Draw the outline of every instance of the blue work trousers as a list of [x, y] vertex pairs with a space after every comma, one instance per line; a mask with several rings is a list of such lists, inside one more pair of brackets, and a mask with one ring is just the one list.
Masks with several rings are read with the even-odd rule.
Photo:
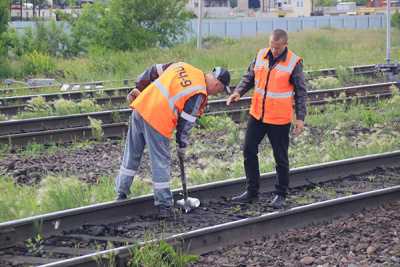
[[130, 187], [133, 181], [134, 176], [138, 169], [145, 145], [147, 144], [151, 162], [151, 167], [153, 187], [155, 205], [172, 206], [173, 204], [173, 198], [170, 189], [170, 167], [171, 163], [170, 144], [170, 140], [166, 137], [160, 134], [147, 123], [143, 119], [138, 112], [134, 111], [133, 110], [126, 141], [122, 163], [120, 167], [119, 173], [116, 178], [116, 192], [128, 195], [130, 192]]

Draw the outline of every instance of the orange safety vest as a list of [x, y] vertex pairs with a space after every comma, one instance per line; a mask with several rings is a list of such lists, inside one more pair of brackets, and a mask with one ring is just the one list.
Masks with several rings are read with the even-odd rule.
[[[183, 110], [186, 101], [192, 96], [200, 93], [205, 95], [207, 100], [206, 83], [204, 73], [200, 70], [186, 63], [180, 62], [171, 65], [160, 75], [158, 79], [154, 81], [144, 89], [138, 97], [131, 103], [130, 107], [136, 110], [146, 122], [161, 134], [167, 138], [171, 138], [178, 121], [178, 117]], [[206, 102], [204, 101], [203, 108]]]
[[250, 113], [255, 119], [260, 120], [261, 118], [264, 123], [279, 125], [287, 124], [292, 121], [293, 111], [293, 102], [294, 86], [290, 82], [290, 77], [296, 64], [302, 59], [289, 50], [288, 51], [285, 61], [280, 61], [271, 69], [269, 69], [269, 63], [267, 55], [269, 48], [264, 48], [258, 52], [254, 68], [255, 76], [255, 86], [250, 109]]

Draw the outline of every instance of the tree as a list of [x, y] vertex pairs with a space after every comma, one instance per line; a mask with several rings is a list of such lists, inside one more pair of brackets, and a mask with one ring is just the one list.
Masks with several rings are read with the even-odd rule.
[[397, 9], [393, 14], [391, 20], [391, 22], [392, 26], [397, 28], [400, 29], [400, 13]]
[[10, 18], [10, 14], [9, 9], [10, 1], [8, 0], [0, 0], [0, 58], [7, 54], [7, 47], [6, 42], [7, 44], [6, 37], [6, 33], [8, 29], [8, 23]]
[[367, 6], [368, 2], [368, 0], [356, 0], [356, 5], [359, 6]]
[[315, 0], [314, 3], [314, 7], [323, 7], [334, 6], [336, 5], [338, 1], [336, 0]]
[[10, 1], [8, 0], [0, 0], [0, 35], [7, 31], [8, 27], [8, 23], [10, 18], [10, 14], [9, 9]]
[[186, 0], [110, 0], [109, 4], [97, 3], [85, 6], [81, 15], [73, 25], [73, 32], [77, 42], [85, 48], [91, 45], [98, 45], [112, 49], [125, 50], [158, 46], [169, 46], [178, 41], [181, 36], [185, 33], [186, 25], [189, 15], [185, 8]]
[[9, 64], [7, 59], [8, 49], [8, 38], [7, 36], [8, 24], [10, 17], [9, 9], [10, 1], [8, 0], [0, 0], [0, 77], [4, 77], [8, 75]]

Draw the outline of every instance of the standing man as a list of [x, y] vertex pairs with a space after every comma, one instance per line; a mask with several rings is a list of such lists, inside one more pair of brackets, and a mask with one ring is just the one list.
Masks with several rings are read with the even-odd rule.
[[255, 87], [250, 108], [250, 116], [246, 133], [243, 153], [244, 157], [244, 163], [247, 185], [247, 191], [231, 199], [237, 202], [251, 202], [258, 199], [260, 175], [258, 157], [258, 146], [266, 134], [272, 146], [276, 167], [277, 177], [276, 194], [271, 203], [274, 208], [282, 208], [285, 204], [285, 200], [289, 184], [289, 168], [288, 151], [290, 127], [293, 120], [293, 97], [296, 115], [294, 122], [293, 134], [297, 136], [303, 131], [306, 112], [306, 101], [307, 95], [302, 63], [302, 59], [287, 48], [288, 42], [288, 35], [284, 30], [276, 29], [271, 34], [268, 48], [261, 49], [248, 68], [247, 72], [242, 78], [239, 84], [227, 100], [227, 106], [236, 101], [253, 87]]
[[184, 62], [179, 63], [157, 64], [148, 69], [139, 76], [136, 82], [136, 88], [131, 91], [127, 98], [131, 102], [130, 107], [133, 109], [122, 162], [116, 181], [117, 200], [127, 199], [134, 176], [139, 167], [145, 144], [148, 145], [150, 157], [155, 205], [159, 208], [159, 218], [166, 218], [170, 216], [173, 199], [169, 184], [171, 159], [169, 144], [175, 129], [176, 129], [177, 152], [184, 156], [185, 150], [188, 144], [188, 133], [194, 125], [197, 117], [203, 113], [209, 95], [215, 95], [224, 90], [229, 94], [230, 73], [221, 67], [216, 67], [211, 73], [205, 74], [200, 70]]

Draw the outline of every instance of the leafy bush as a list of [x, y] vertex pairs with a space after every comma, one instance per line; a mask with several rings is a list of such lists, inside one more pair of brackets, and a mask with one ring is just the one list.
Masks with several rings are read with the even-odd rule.
[[61, 115], [78, 114], [79, 112], [79, 108], [77, 104], [71, 101], [63, 99], [58, 99], [60, 100], [55, 101], [54, 106], [56, 116], [57, 115]]
[[90, 122], [90, 126], [92, 131], [92, 135], [96, 140], [101, 141], [104, 135], [104, 133], [102, 127], [102, 121], [100, 120], [95, 119], [90, 117], [88, 117]]
[[8, 27], [8, 23], [10, 15], [9, 10], [9, 0], [0, 0], [0, 36], [7, 31]]
[[341, 86], [340, 80], [334, 77], [320, 77], [309, 81], [310, 84], [313, 89], [325, 89], [336, 88]]
[[384, 117], [378, 112], [374, 110], [363, 110], [360, 115], [361, 117], [361, 121], [363, 125], [363, 126], [371, 128], [376, 124], [379, 124], [384, 122]]
[[22, 56], [22, 74], [25, 75], [31, 75], [42, 74], [49, 75], [55, 72], [56, 66], [56, 65], [53, 59], [47, 54], [40, 53], [36, 51], [31, 52], [33, 53], [29, 53]]
[[29, 100], [28, 99], [27, 105], [25, 108], [25, 110], [33, 112], [38, 111], [42, 111], [51, 109], [50, 105], [46, 102], [45, 98], [41, 96], [37, 96], [39, 97], [35, 97]]
[[8, 52], [6, 42], [7, 44], [5, 35], [7, 31], [8, 27], [9, 13], [9, 1], [7, 0], [0, 0], [0, 77], [6, 77], [9, 75], [10, 65], [8, 61], [6, 59]]
[[13, 69], [11, 65], [9, 60], [4, 56], [0, 56], [0, 78], [5, 78], [10, 77], [13, 73]]
[[392, 16], [391, 21], [392, 26], [397, 28], [400, 29], [400, 14], [399, 10], [396, 10]]
[[73, 24], [72, 31], [76, 41], [81, 48], [87, 51], [90, 46], [99, 46], [117, 50], [129, 50], [137, 48], [144, 48], [158, 46], [169, 46], [175, 43], [185, 32], [185, 23], [189, 17], [184, 7], [187, 1], [182, 0], [111, 0], [109, 4], [105, 4], [97, 2], [92, 5], [88, 5], [83, 8], [81, 15]]
[[189, 263], [194, 262], [199, 258], [193, 255], [184, 255], [180, 252], [176, 252], [172, 246], [162, 240], [161, 242], [147, 244], [142, 247], [135, 247], [132, 252], [132, 258], [127, 266], [134, 267], [139, 267], [143, 266], [150, 267], [168, 266], [183, 267], [188, 265]]
[[43, 54], [48, 54], [53, 56], [66, 57], [70, 57], [78, 54], [79, 50], [74, 47], [73, 39], [70, 33], [66, 29], [67, 27], [65, 23], [52, 21], [36, 21], [33, 29], [29, 28], [25, 29], [24, 35], [14, 37], [18, 40], [14, 41], [13, 50], [15, 55], [22, 55], [36, 51]]
[[84, 113], [100, 111], [101, 109], [101, 107], [97, 104], [93, 102], [94, 101], [89, 99], [85, 99], [83, 100], [77, 104], [80, 111], [80, 113]]

